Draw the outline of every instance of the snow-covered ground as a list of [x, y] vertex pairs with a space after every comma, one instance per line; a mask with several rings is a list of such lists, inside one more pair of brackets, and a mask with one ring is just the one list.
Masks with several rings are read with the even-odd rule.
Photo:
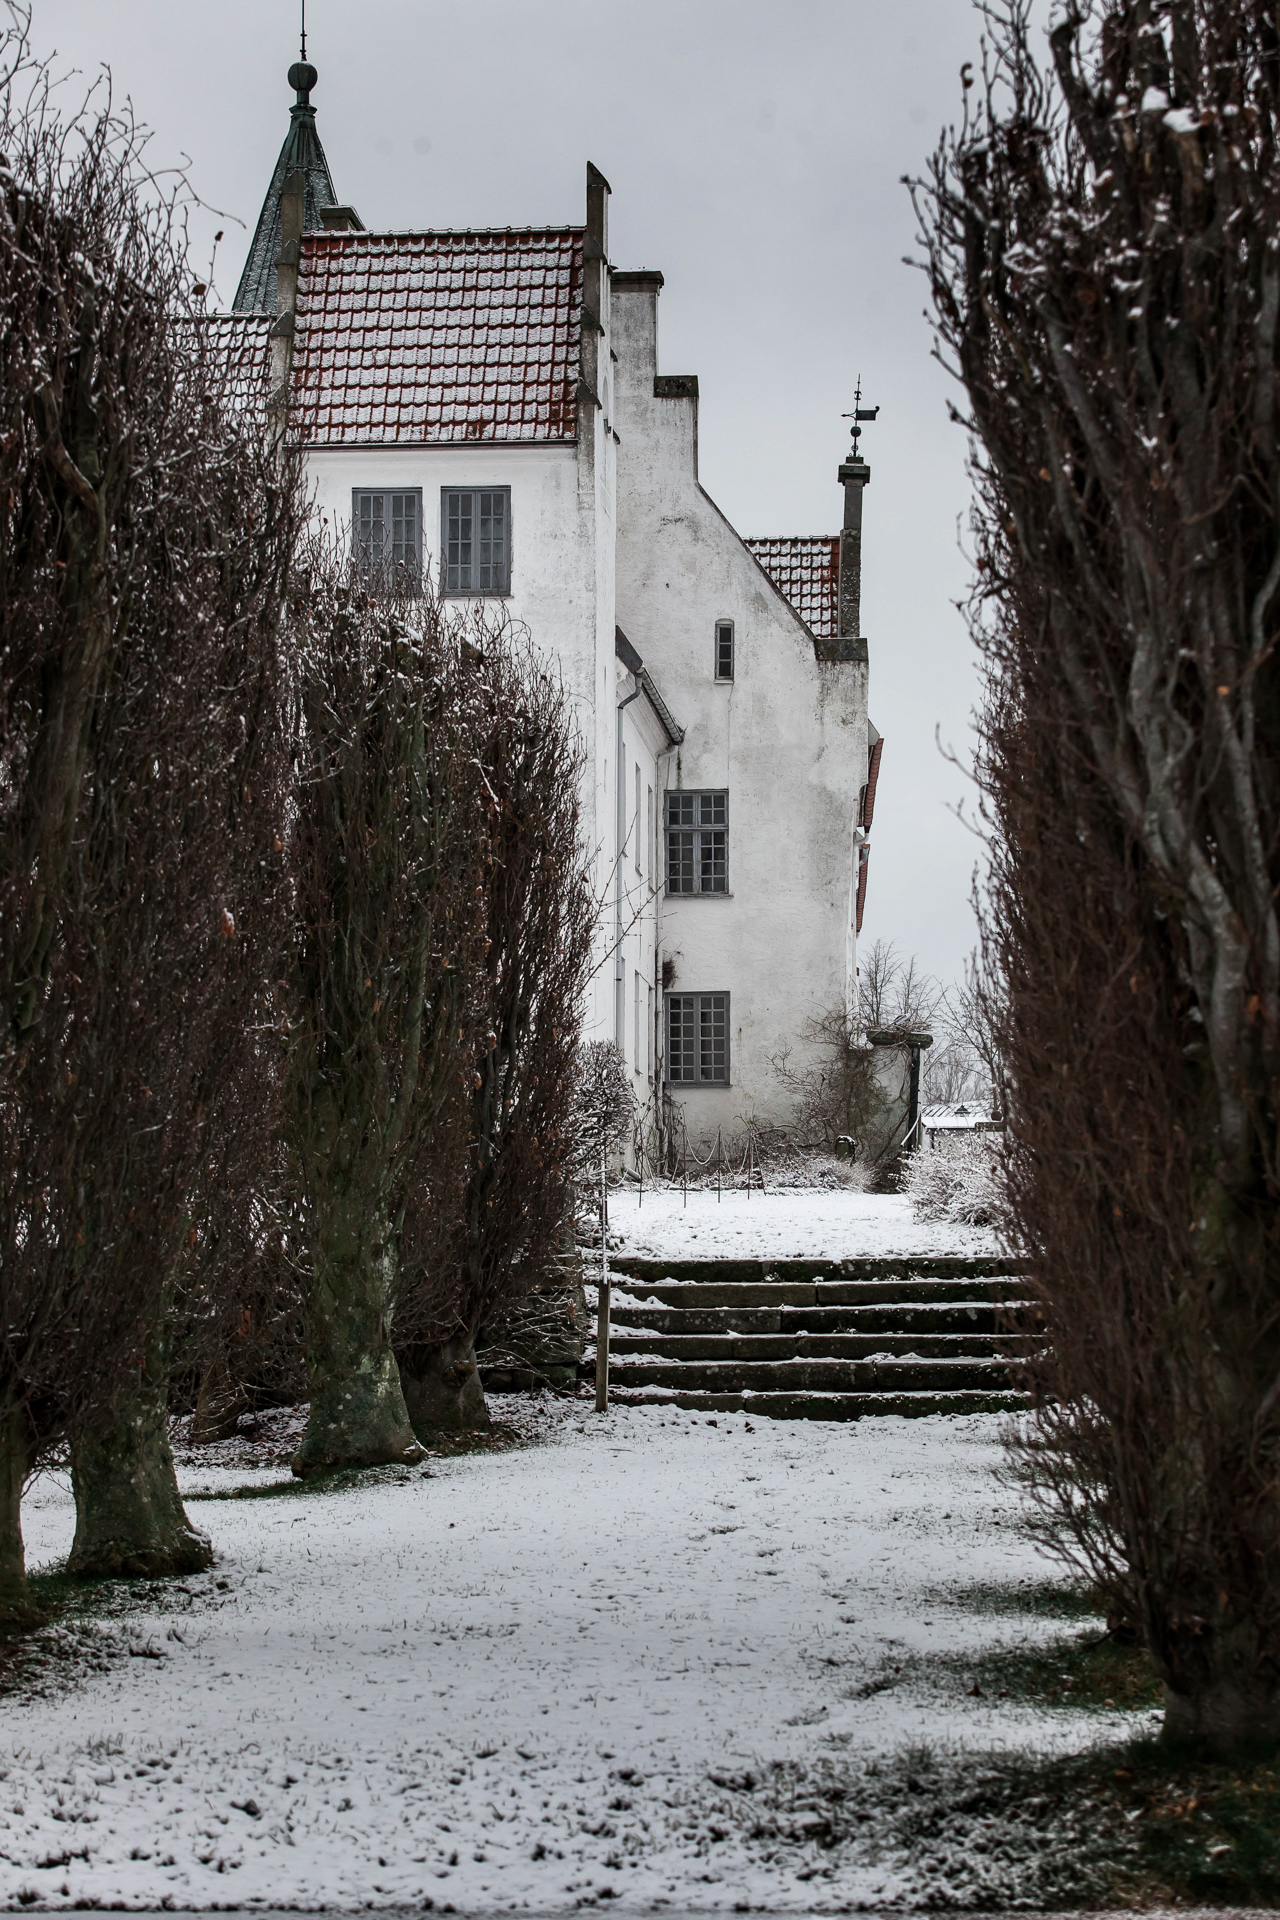
[[987, 1256], [997, 1251], [994, 1236], [986, 1229], [915, 1220], [911, 1201], [906, 1195], [874, 1195], [845, 1190], [786, 1190], [775, 1192], [693, 1189], [685, 1196], [679, 1188], [660, 1187], [642, 1192], [629, 1187], [609, 1196], [610, 1235], [622, 1252], [642, 1258], [841, 1258], [954, 1254]]
[[[987, 1417], [817, 1425], [629, 1406], [599, 1417], [581, 1400], [545, 1404], [540, 1441], [507, 1452], [432, 1459], [427, 1470], [370, 1475], [348, 1489], [204, 1500], [191, 1508], [219, 1550], [210, 1575], [139, 1591], [140, 1611], [80, 1636], [113, 1657], [87, 1661], [77, 1681], [6, 1703], [0, 1765], [0, 1892], [6, 1905], [339, 1906], [415, 1904], [475, 1913], [522, 1906], [546, 1913], [615, 1898], [624, 1907], [826, 1909], [862, 1903], [971, 1904], [993, 1854], [989, 1818], [982, 1845], [905, 1842], [929, 1755], [1073, 1750], [1133, 1726], [1134, 1716], [1049, 1710], [968, 1693], [972, 1659], [1062, 1628], [984, 1605], [976, 1589], [1044, 1578], [992, 1477], [998, 1422]], [[66, 1485], [47, 1477], [30, 1495], [25, 1516], [31, 1563], [57, 1563], [69, 1545], [73, 1515]], [[186, 1463], [183, 1486], [225, 1493], [281, 1474], [241, 1468]], [[529, 1402], [494, 1402], [496, 1417], [529, 1419]]]

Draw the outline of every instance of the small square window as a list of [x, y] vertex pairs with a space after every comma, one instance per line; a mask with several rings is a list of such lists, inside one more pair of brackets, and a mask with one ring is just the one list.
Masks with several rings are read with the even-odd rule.
[[441, 533], [443, 560], [443, 587], [446, 595], [507, 595], [510, 591], [511, 569], [511, 519], [510, 488], [472, 489], [442, 489], [441, 506]]
[[734, 624], [732, 620], [721, 620], [716, 623], [715, 632], [715, 680], [720, 681], [732, 681], [734, 677]]
[[353, 537], [356, 560], [362, 577], [390, 591], [420, 592], [422, 560], [422, 490], [393, 490], [353, 489]]
[[681, 791], [669, 791], [666, 796], [666, 889], [669, 894], [727, 894], [727, 791]]
[[695, 994], [667, 994], [666, 999], [667, 1040], [666, 1061], [666, 1079], [671, 1085], [729, 1084], [729, 993], [699, 993]]

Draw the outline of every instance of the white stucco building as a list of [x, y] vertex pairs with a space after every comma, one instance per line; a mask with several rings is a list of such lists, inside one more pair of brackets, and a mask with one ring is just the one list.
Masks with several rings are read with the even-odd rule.
[[309, 104], [316, 71], [303, 62], [289, 71], [297, 102], [231, 314], [219, 322], [246, 361], [270, 362], [271, 404], [284, 431], [303, 447], [321, 506], [355, 543], [421, 568], [450, 600], [500, 602], [558, 662], [576, 705], [591, 764], [580, 810], [605, 906], [586, 1030], [624, 1048], [640, 1104], [687, 1127], [691, 1142], [740, 1134], [746, 1121], [788, 1125], [792, 1112], [774, 1063], [785, 1053], [793, 1069], [813, 1055], [812, 1023], [856, 1002], [856, 949], [880, 746], [867, 711], [868, 656], [859, 621], [861, 507], [869, 470], [854, 452], [833, 476], [832, 535], [743, 539], [698, 484], [698, 380], [662, 370], [659, 354], [660, 273], [619, 271], [608, 259], [608, 183], [589, 165], [583, 224], [540, 230], [378, 233], [337, 201]]

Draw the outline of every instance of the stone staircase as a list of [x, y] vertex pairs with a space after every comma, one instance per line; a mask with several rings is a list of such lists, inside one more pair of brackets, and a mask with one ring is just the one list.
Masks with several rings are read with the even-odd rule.
[[[1019, 1295], [1018, 1276], [993, 1258], [933, 1257], [755, 1261], [653, 1261], [619, 1258], [612, 1272], [611, 1394], [621, 1401], [645, 1400], [710, 1411], [742, 1411], [774, 1418], [847, 1420], [869, 1415], [916, 1415], [1013, 1409], [1025, 1402], [1011, 1387], [1000, 1351], [1000, 1330]], [[594, 1377], [594, 1349], [582, 1363], [583, 1378]]]

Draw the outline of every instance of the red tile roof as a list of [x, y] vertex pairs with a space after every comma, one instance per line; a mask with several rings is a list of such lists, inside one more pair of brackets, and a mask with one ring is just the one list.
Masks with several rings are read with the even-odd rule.
[[265, 405], [269, 397], [271, 358], [269, 334], [273, 316], [263, 313], [232, 313], [201, 316], [197, 323], [199, 348], [205, 354], [209, 377], [219, 387], [220, 395], [234, 405], [254, 404]]
[[838, 636], [839, 536], [812, 536], [791, 538], [751, 538], [744, 543], [813, 634], [826, 640]]
[[509, 442], [568, 441], [576, 436], [583, 250], [582, 229], [386, 234], [355, 232], [304, 235], [294, 360], [295, 424], [299, 439], [310, 444]]

